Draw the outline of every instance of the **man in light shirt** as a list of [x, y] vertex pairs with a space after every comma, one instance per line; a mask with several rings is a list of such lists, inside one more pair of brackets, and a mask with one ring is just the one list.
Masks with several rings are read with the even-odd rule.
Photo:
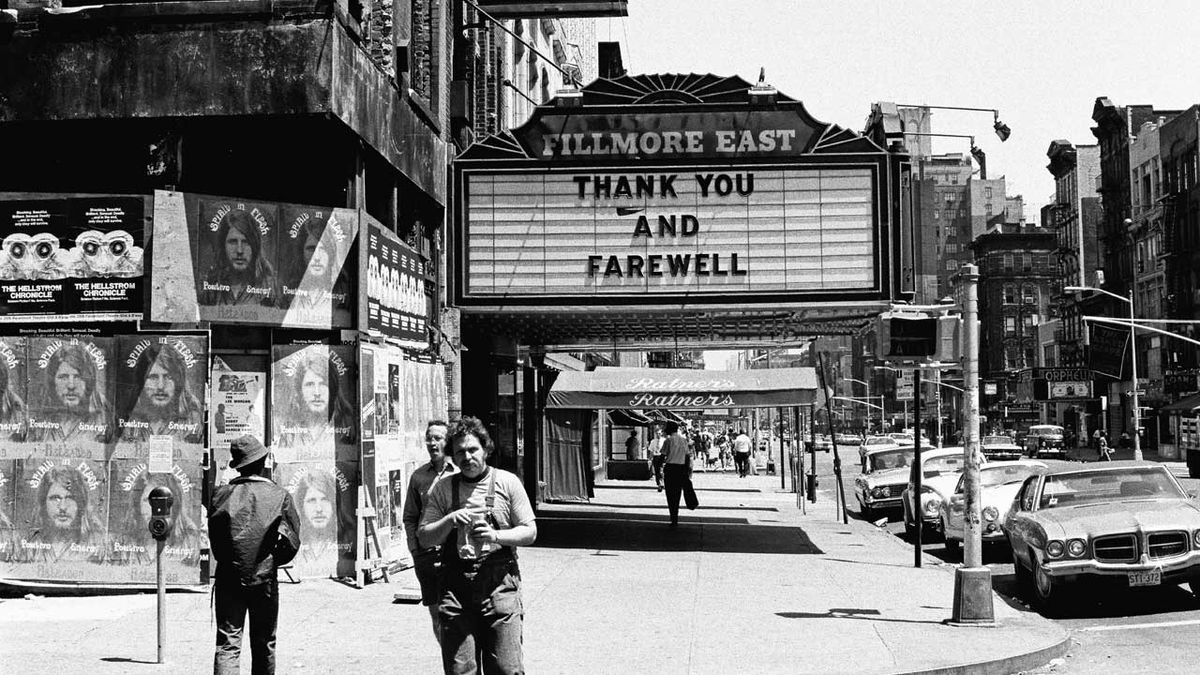
[[739, 430], [737, 435], [733, 442], [734, 459], [739, 477], [744, 477], [748, 474], [750, 457], [753, 445], [751, 440], [744, 430]]
[[662, 438], [662, 431], [656, 426], [654, 436], [650, 442], [648, 448], [648, 453], [652, 466], [654, 478], [659, 492], [663, 492], [663, 480], [662, 467], [663, 459], [661, 454]]
[[415, 470], [410, 478], [402, 515], [402, 521], [409, 549], [413, 557], [414, 569], [422, 592], [422, 602], [428, 609], [431, 616], [435, 638], [440, 639], [440, 625], [437, 605], [438, 597], [438, 585], [435, 566], [439, 556], [440, 546], [421, 547], [418, 541], [417, 532], [429, 490], [442, 478], [457, 473], [457, 469], [445, 452], [445, 445], [448, 428], [446, 421], [434, 420], [428, 423], [425, 435], [425, 446], [431, 460]]
[[674, 422], [667, 422], [664, 426], [665, 437], [661, 449], [663, 457], [663, 470], [666, 494], [670, 518], [670, 527], [674, 528], [678, 526], [679, 501], [685, 484], [690, 477], [691, 465], [691, 458], [688, 441], [679, 431], [679, 425]]

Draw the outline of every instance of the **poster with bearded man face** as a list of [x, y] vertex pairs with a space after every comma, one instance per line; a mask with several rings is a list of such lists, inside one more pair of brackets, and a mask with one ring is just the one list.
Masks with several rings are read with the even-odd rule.
[[119, 439], [115, 453], [121, 457], [144, 458], [150, 438], [170, 439], [174, 450], [193, 445], [197, 450], [204, 442], [203, 388], [207, 363], [207, 346], [204, 337], [178, 334], [144, 334], [119, 337], [114, 369], [117, 381], [118, 402], [116, 426]]

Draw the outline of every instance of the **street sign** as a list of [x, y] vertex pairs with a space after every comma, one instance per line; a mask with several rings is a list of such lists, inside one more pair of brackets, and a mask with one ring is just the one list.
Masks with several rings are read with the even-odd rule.
[[914, 399], [914, 384], [913, 371], [909, 370], [899, 370], [896, 376], [896, 392], [895, 394], [896, 400], [905, 401], [910, 401]]

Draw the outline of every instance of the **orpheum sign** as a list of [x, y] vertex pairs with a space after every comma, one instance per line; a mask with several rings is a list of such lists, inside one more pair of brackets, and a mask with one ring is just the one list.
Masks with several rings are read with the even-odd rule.
[[761, 303], [877, 300], [889, 297], [897, 282], [889, 271], [903, 237], [891, 223], [899, 219], [889, 193], [900, 203], [898, 172], [889, 154], [864, 137], [812, 120], [797, 101], [754, 107], [746, 105], [587, 105], [583, 107], [542, 106], [524, 126], [476, 144], [454, 163], [457, 199], [455, 262], [456, 297], [463, 306], [654, 304], [673, 303]]

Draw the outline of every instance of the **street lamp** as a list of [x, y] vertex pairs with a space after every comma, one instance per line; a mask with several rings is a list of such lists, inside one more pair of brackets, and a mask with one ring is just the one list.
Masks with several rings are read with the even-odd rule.
[[1127, 297], [1116, 294], [1097, 287], [1083, 286], [1065, 286], [1063, 290], [1069, 292], [1096, 291], [1129, 304], [1132, 389], [1131, 393], [1133, 410], [1132, 415], [1134, 430], [1133, 438], [1134, 450], [1134, 459], [1139, 461], [1143, 459], [1140, 441], [1141, 424], [1140, 419], [1140, 409], [1139, 386], [1137, 370], [1137, 357], [1134, 292], [1131, 286]]
[[[844, 380], [864, 385], [866, 392], [866, 397], [868, 400], [872, 399], [870, 392], [870, 386], [869, 382], [848, 377], [843, 377]], [[881, 399], [880, 414], [880, 429], [883, 430], [885, 426], [884, 413], [884, 409], [882, 406], [882, 397], [878, 397]], [[870, 416], [868, 412], [868, 421]]]
[[897, 104], [897, 108], [918, 108], [969, 111], [988, 112], [992, 112], [994, 117], [993, 129], [1000, 141], [1003, 142], [1007, 141], [1011, 134], [1011, 129], [999, 119], [999, 114], [997, 109], [971, 107], [923, 105]]

